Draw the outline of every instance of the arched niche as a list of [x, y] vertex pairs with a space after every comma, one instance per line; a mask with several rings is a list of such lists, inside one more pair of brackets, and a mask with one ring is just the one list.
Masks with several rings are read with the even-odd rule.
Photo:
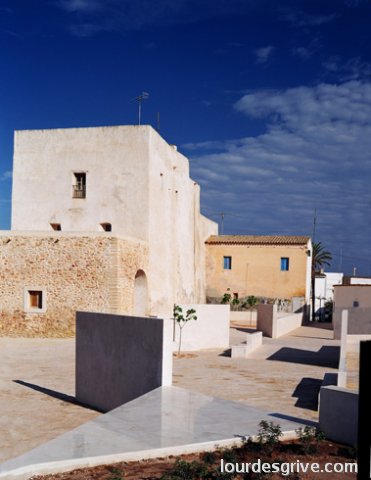
[[134, 286], [134, 315], [143, 317], [148, 315], [148, 286], [146, 274], [143, 270], [139, 269], [136, 273], [135, 277]]

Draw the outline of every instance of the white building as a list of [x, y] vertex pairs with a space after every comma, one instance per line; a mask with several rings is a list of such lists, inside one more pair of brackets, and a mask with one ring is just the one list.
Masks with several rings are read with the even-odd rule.
[[333, 300], [334, 296], [334, 287], [337, 285], [341, 285], [343, 281], [344, 274], [337, 272], [324, 272], [316, 275], [315, 282], [315, 311], [317, 316], [321, 317], [324, 313], [324, 309], [326, 302]]
[[[50, 286], [56, 282], [63, 283], [68, 269], [76, 268], [76, 259], [70, 260], [64, 249], [73, 242], [77, 249], [81, 247], [80, 257], [84, 258], [84, 248], [90, 248], [81, 245], [88, 237], [96, 252], [107, 239], [120, 239], [118, 244], [113, 240], [107, 248], [110, 253], [99, 252], [100, 263], [107, 261], [111, 285], [106, 287], [112, 294], [112, 303], [106, 301], [106, 311], [170, 316], [174, 303], [205, 303], [205, 240], [211, 235], [217, 233], [217, 224], [200, 214], [200, 187], [189, 176], [189, 161], [149, 126], [119, 126], [115, 127], [81, 128], [15, 132], [12, 205], [12, 232], [1, 232], [4, 245], [0, 252], [0, 258], [5, 266], [13, 258], [12, 268], [17, 270], [17, 252], [10, 249], [21, 239], [30, 270], [34, 269], [37, 286], [30, 275], [22, 289], [22, 300], [16, 301], [11, 294], [13, 304], [8, 308], [19, 312], [23, 320], [34, 313], [47, 316], [52, 303], [59, 301]], [[130, 278], [140, 288], [129, 290], [129, 295], [146, 303], [138, 309], [135, 305], [135, 298], [127, 299], [128, 289], [120, 288], [120, 282], [127, 287]], [[15, 285], [9, 279], [2, 301], [6, 303], [6, 298], [12, 288], [20, 292], [22, 281], [20, 271]], [[44, 302], [42, 310], [27, 303], [27, 292], [40, 292], [44, 299], [30, 298], [30, 303]], [[43, 260], [44, 245], [54, 245], [55, 255]], [[85, 262], [86, 274], [96, 276], [90, 260]], [[129, 246], [130, 253], [125, 258], [117, 252]], [[57, 257], [63, 259], [63, 264], [52, 264]], [[34, 263], [30, 249], [37, 255], [38, 261]], [[70, 306], [70, 310], [79, 308], [75, 300]], [[84, 282], [84, 275], [80, 271], [80, 284]], [[103, 274], [96, 283], [103, 282]], [[68, 237], [68, 242], [57, 242]], [[92, 308], [102, 308], [94, 304]]]

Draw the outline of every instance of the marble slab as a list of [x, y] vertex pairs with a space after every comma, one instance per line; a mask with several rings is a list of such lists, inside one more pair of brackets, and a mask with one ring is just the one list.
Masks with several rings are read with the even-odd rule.
[[47, 473], [52, 473], [101, 464], [143, 459], [215, 448], [215, 445], [226, 446], [258, 433], [260, 420], [265, 420], [280, 424], [282, 430], [287, 435], [295, 436], [294, 430], [299, 428], [302, 424], [274, 416], [244, 404], [208, 396], [173, 386], [165, 386], [152, 391], [46, 443], [18, 457], [0, 465], [0, 479], [26, 479], [33, 475]]

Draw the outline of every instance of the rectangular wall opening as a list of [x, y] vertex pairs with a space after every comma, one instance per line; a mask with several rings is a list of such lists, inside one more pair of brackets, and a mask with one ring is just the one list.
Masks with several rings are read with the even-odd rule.
[[29, 295], [29, 307], [32, 308], [42, 309], [43, 300], [42, 297], [42, 291], [33, 290], [29, 290], [31, 291], [28, 291]]
[[86, 173], [84, 172], [74, 172], [73, 175], [74, 175], [73, 194], [73, 198], [86, 198]]
[[110, 232], [112, 231], [112, 227], [111, 223], [105, 222], [103, 223], [100, 224], [100, 225], [103, 231]]

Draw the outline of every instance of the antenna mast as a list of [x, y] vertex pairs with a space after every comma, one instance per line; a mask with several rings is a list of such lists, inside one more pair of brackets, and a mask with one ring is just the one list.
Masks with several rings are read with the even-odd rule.
[[138, 103], [138, 124], [140, 127], [141, 123], [141, 108], [142, 102], [143, 100], [147, 100], [149, 97], [149, 93], [147, 92], [142, 92], [140, 95], [135, 98], [135, 99]]

